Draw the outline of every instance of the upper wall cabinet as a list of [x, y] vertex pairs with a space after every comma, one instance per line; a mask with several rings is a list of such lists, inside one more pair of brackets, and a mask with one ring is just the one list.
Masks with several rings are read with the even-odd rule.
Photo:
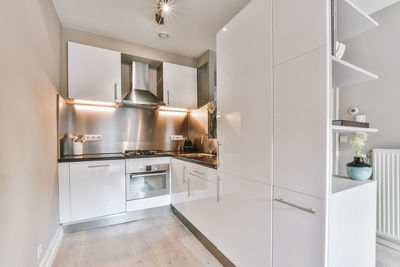
[[167, 106], [180, 108], [197, 109], [197, 69], [195, 68], [164, 62], [162, 67], [163, 69], [163, 99]]
[[68, 42], [68, 98], [75, 99], [119, 103], [122, 101], [121, 96], [121, 53], [114, 51], [85, 45], [72, 42]]
[[272, 34], [272, 1], [258, 0], [253, 0], [217, 34], [217, 76], [218, 122], [217, 133], [219, 142], [218, 161], [218, 170], [227, 173], [262, 183], [271, 184], [272, 180], [273, 115]]
[[328, 1], [316, 0], [305, 0], [301, 1], [285, 0], [274, 0], [273, 3], [274, 35], [274, 64], [277, 65], [298, 56], [327, 44], [327, 13], [323, 11], [327, 10], [326, 5]]

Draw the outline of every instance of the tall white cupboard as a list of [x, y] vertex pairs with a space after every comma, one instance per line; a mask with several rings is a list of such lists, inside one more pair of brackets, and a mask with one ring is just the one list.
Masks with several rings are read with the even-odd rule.
[[[338, 42], [378, 25], [348, 0], [337, 0], [333, 6], [331, 0], [253, 0], [217, 33], [217, 85], [219, 160], [217, 173], [222, 185], [221, 198], [217, 215], [217, 226], [220, 231], [217, 240], [217, 246], [236, 266], [311, 267], [333, 267], [354, 266], [373, 267], [375, 263], [375, 181], [357, 182], [345, 177], [337, 177], [332, 169], [335, 131], [362, 131], [362, 129], [338, 128], [332, 126], [334, 110], [334, 88], [348, 85], [374, 79], [378, 77], [336, 57], [331, 52], [334, 31]], [[332, 7], [336, 7], [336, 28], [332, 29]], [[352, 221], [362, 226], [355, 226]]]
[[217, 35], [217, 72], [218, 130], [219, 152], [218, 175], [222, 180], [222, 197], [219, 204], [217, 225], [219, 232], [219, 241], [216, 246], [237, 266], [270, 266], [272, 258], [272, 227], [272, 206], [273, 128], [273, 79], [272, 26], [272, 0], [253, 0], [222, 29]]

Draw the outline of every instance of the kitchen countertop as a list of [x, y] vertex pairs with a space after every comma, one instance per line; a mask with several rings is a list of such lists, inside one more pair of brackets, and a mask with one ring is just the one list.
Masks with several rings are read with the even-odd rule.
[[[142, 158], [163, 157], [172, 157], [181, 160], [189, 162], [216, 169], [217, 167], [217, 160], [205, 160], [197, 158], [193, 158], [185, 157], [185, 153], [179, 152], [163, 152], [153, 155], [128, 156], [121, 153], [108, 153], [92, 154], [88, 154], [77, 156], [70, 155], [68, 156], [64, 156], [58, 159], [58, 162], [78, 162], [87, 161], [108, 160], [132, 159]], [[191, 152], [188, 154], [198, 153], [202, 153], [200, 152]]]
[[77, 156], [72, 155], [64, 156], [58, 159], [58, 162], [76, 162], [85, 161], [104, 160], [112, 160], [125, 159], [125, 156], [121, 153], [102, 153], [98, 154], [88, 154]]

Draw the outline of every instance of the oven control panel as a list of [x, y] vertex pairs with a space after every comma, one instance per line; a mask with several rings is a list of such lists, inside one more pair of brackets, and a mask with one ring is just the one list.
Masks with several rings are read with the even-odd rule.
[[151, 165], [144, 165], [130, 166], [127, 168], [130, 174], [131, 173], [140, 173], [151, 172], [166, 171], [169, 169], [169, 165], [167, 164], [155, 164]]

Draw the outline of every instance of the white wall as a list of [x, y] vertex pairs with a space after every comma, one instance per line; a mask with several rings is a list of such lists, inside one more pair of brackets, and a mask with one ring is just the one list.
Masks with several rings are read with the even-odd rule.
[[400, 0], [351, 0], [351, 2], [358, 6], [362, 10], [368, 14], [371, 14], [376, 12], [386, 7], [399, 1]]
[[[379, 133], [370, 134], [367, 146], [365, 152], [373, 148], [400, 148], [400, 35], [399, 31], [400, 21], [400, 2], [372, 14], [373, 18], [378, 21], [379, 26], [373, 30], [353, 38], [346, 41], [347, 47], [345, 55], [345, 60], [379, 75], [379, 79], [375, 81], [365, 83], [341, 89], [340, 108], [341, 118], [348, 118], [347, 109], [352, 106], [358, 106], [363, 114], [366, 114], [372, 127], [379, 129]], [[341, 173], [345, 172], [344, 165], [352, 160], [351, 148], [350, 144], [341, 145], [341, 156], [340, 165]], [[349, 134], [349, 141], [353, 136]]]
[[56, 96], [60, 83], [60, 25], [53, 6], [51, 0], [17, 0], [0, 1], [0, 79], [1, 83], [0, 92], [0, 266], [15, 267], [28, 267], [37, 266], [39, 262], [36, 258], [37, 245], [42, 244], [44, 253], [58, 226], [57, 154], [57, 147]]

